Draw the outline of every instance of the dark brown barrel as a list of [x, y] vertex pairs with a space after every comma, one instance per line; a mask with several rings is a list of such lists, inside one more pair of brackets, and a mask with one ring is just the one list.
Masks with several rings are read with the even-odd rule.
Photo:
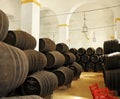
[[8, 93], [22, 84], [25, 80], [27, 76], [28, 72], [28, 61], [26, 55], [25, 56], [24, 52], [19, 49], [12, 46], [6, 44], [2, 42], [0, 42], [0, 73], [1, 71], [0, 80], [0, 96], [4, 96], [8, 94]]
[[37, 72], [29, 76], [24, 83], [22, 87], [23, 87], [23, 94], [30, 95], [32, 94], [37, 95], [41, 95], [39, 96], [44, 97], [53, 93], [53, 89], [54, 91], [58, 86], [58, 80], [55, 74], [51, 72], [45, 71], [40, 71], [38, 72]]
[[96, 63], [99, 61], [99, 56], [94, 54], [95, 55], [90, 56], [90, 58], [91, 62]]
[[52, 73], [55, 73], [56, 77], [57, 75], [58, 81], [58, 86], [66, 85], [71, 83], [74, 77], [74, 73], [73, 72], [70, 68], [65, 67], [61, 67], [59, 68]]
[[28, 96], [18, 96], [10, 97], [6, 97], [0, 98], [1, 99], [44, 99], [42, 97], [35, 95], [30, 95]]
[[30, 49], [32, 50], [25, 50], [24, 52], [26, 55], [28, 59], [29, 63], [29, 71], [30, 73], [34, 73], [35, 72], [43, 69], [43, 67], [44, 69], [47, 64], [47, 59], [45, 55], [41, 52], [39, 52], [35, 50]]
[[1, 10], [0, 11], [0, 41], [3, 41], [7, 35], [8, 31], [9, 23], [7, 15]]
[[36, 45], [36, 41], [34, 37], [26, 32], [22, 31], [12, 30], [14, 31], [8, 31], [7, 37], [5, 38], [4, 42], [19, 48], [23, 50], [30, 49], [34, 49]]
[[80, 66], [77, 62], [73, 62], [69, 67], [72, 71], [73, 69], [74, 75], [75, 78], [79, 78], [82, 72], [84, 71], [81, 65]]
[[94, 71], [95, 65], [94, 63], [90, 62], [89, 61], [86, 65], [85, 71]]
[[54, 51], [56, 48], [55, 42], [48, 38], [40, 38], [39, 41], [39, 51], [44, 52]]
[[85, 63], [89, 62], [90, 58], [89, 56], [85, 54], [86, 55], [82, 55], [81, 57], [81, 61], [84, 63]]
[[75, 55], [77, 54], [77, 49], [75, 48], [70, 48], [70, 50], [69, 51]]
[[64, 43], [58, 43], [56, 46], [56, 50], [62, 53], [66, 53], [69, 52], [69, 47]]
[[95, 54], [99, 55], [103, 55], [104, 51], [103, 53], [103, 48], [102, 47], [98, 47], [97, 49], [96, 47]]
[[95, 51], [95, 49], [91, 47], [89, 47], [88, 49], [87, 47], [86, 54], [90, 56], [93, 55], [94, 55]]
[[105, 58], [104, 60], [105, 56], [106, 55], [100, 55], [99, 57], [99, 61], [103, 63], [104, 63], [104, 62]]
[[117, 70], [109, 70], [105, 71], [105, 76], [104, 74], [106, 87], [110, 88], [108, 89], [116, 90], [120, 90], [120, 76], [119, 78], [120, 73], [120, 69], [115, 69]]
[[115, 39], [116, 40], [112, 40], [104, 41], [103, 47], [104, 53], [105, 54], [109, 54], [114, 52], [118, 52], [120, 47], [119, 46], [119, 41]]
[[51, 51], [46, 54], [47, 60], [47, 64], [46, 68], [57, 68], [61, 66], [65, 63], [65, 59], [64, 55], [57, 51]]
[[116, 52], [106, 55], [105, 56], [104, 63], [106, 70], [119, 69], [120, 67], [120, 52]]
[[76, 56], [76, 62], [80, 63], [79, 62], [81, 61], [81, 57], [78, 53], [74, 55]]
[[84, 71], [86, 67], [86, 64], [80, 61], [79, 63], [82, 67]]
[[79, 54], [82, 55], [86, 54], [86, 49], [84, 48], [79, 48], [78, 51]]
[[98, 62], [94, 64], [96, 65], [95, 66], [94, 71], [97, 72], [104, 70], [102, 68], [102, 64], [103, 66], [102, 62]]
[[70, 64], [76, 61], [76, 57], [73, 53], [69, 52], [64, 54], [65, 60], [65, 64]]

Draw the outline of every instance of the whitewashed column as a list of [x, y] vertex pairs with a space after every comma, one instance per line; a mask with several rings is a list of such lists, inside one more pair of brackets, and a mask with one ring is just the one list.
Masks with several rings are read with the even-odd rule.
[[59, 31], [59, 42], [63, 43], [67, 43], [65, 44], [69, 45], [69, 24], [66, 23], [67, 17], [68, 16], [58, 16], [59, 24], [58, 23]]
[[37, 42], [37, 44], [35, 50], [39, 50], [39, 40], [40, 26], [40, 9], [41, 3], [40, 5], [40, 0], [21, 0], [21, 5], [22, 3], [21, 8], [21, 30], [25, 31], [29, 33], [33, 36], [34, 36]]
[[120, 17], [115, 19], [116, 25], [116, 35], [117, 39], [120, 39]]

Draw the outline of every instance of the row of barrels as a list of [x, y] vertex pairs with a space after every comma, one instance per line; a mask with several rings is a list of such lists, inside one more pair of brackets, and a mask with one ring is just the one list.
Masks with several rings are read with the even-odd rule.
[[74, 78], [74, 74], [72, 70], [69, 68], [65, 67], [61, 67], [51, 72], [45, 71], [40, 71], [33, 74], [28, 77], [22, 86], [22, 91], [23, 95], [33, 95], [31, 94], [40, 95], [42, 97], [46, 97], [48, 95], [52, 94], [54, 90], [60, 86], [66, 85], [71, 83]]
[[82, 64], [82, 66], [85, 72], [86, 71], [96, 71], [94, 72], [101, 71], [102, 70], [103, 60], [104, 62], [103, 55], [103, 49], [100, 47], [99, 47], [95, 50], [94, 48], [90, 47], [86, 50], [85, 48], [80, 48], [77, 50], [76, 50], [73, 48], [70, 49], [71, 52], [74, 53], [75, 57], [76, 55], [76, 62], [80, 64], [81, 66]]
[[95, 55], [93, 54], [99, 55], [103, 55], [104, 52], [103, 51], [102, 47], [97, 47], [96, 49], [92, 47], [88, 47], [87, 49], [80, 47], [82, 48], [79, 48], [77, 52], [81, 55], [85, 55], [86, 54], [90, 56]]

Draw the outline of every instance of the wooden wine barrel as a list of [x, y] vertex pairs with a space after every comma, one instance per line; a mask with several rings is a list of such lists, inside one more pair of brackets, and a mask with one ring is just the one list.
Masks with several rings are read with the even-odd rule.
[[72, 71], [73, 69], [74, 75], [75, 78], [79, 78], [82, 72], [84, 71], [81, 65], [80, 66], [77, 62], [73, 62], [69, 67]]
[[89, 47], [88, 49], [87, 47], [86, 54], [90, 56], [95, 54], [95, 49], [91, 47]]
[[105, 56], [104, 63], [106, 70], [119, 69], [120, 69], [120, 52], [116, 52], [106, 55]]
[[86, 64], [80, 61], [79, 62], [79, 63], [82, 67], [85, 72]]
[[105, 54], [109, 54], [114, 52], [118, 52], [119, 50], [119, 41], [117, 40], [107, 40], [109, 41], [104, 41], [103, 47], [104, 53]]
[[47, 64], [47, 60], [46, 56], [42, 53], [35, 50], [29, 49], [31, 50], [24, 50], [24, 52], [26, 55], [28, 59], [29, 63], [29, 72], [32, 73], [36, 72], [43, 69], [43, 67], [44, 69]]
[[59, 68], [53, 72], [57, 77], [58, 79], [58, 86], [67, 85], [71, 83], [74, 77], [74, 73], [73, 72], [70, 68], [66, 67], [61, 67]]
[[58, 80], [55, 74], [51, 72], [45, 71], [41, 71], [37, 72], [29, 76], [24, 83], [22, 87], [23, 88], [22, 91], [23, 89], [23, 94], [28, 95], [33, 95], [31, 94], [38, 95], [39, 95], [44, 98], [45, 97], [48, 95], [52, 94], [53, 93], [53, 89], [54, 91], [58, 86]]
[[64, 53], [65, 61], [65, 65], [67, 65], [72, 63], [76, 61], [76, 57], [73, 53], [69, 52], [68, 53]]
[[98, 72], [103, 71], [102, 66], [103, 65], [102, 62], [99, 62], [95, 63], [95, 65], [94, 72]]
[[90, 58], [91, 62], [96, 63], [99, 61], [99, 56], [94, 54], [95, 55], [90, 56]]
[[99, 61], [103, 63], [104, 63], [104, 62], [105, 58], [104, 60], [105, 56], [106, 55], [100, 55], [99, 57]]
[[8, 31], [9, 23], [7, 15], [1, 10], [0, 11], [0, 41], [3, 41], [7, 35]]
[[34, 49], [36, 46], [36, 41], [34, 37], [26, 32], [22, 31], [15, 30], [13, 31], [8, 31], [7, 37], [5, 38], [4, 42], [8, 44], [12, 45], [19, 48], [23, 50], [30, 49]]
[[102, 47], [98, 47], [97, 49], [96, 47], [95, 54], [99, 55], [103, 55], [104, 54], [103, 49]]
[[1, 99], [44, 99], [42, 97], [35, 95], [30, 95], [28, 96], [20, 96], [8, 97], [4, 97], [0, 98]]
[[65, 63], [65, 59], [64, 55], [57, 51], [51, 51], [46, 54], [47, 60], [47, 64], [46, 68], [57, 68], [61, 66]]
[[70, 48], [70, 50], [69, 51], [75, 55], [77, 54], [77, 49], [75, 48]]
[[55, 42], [48, 38], [40, 38], [39, 41], [39, 51], [44, 52], [54, 51], [56, 48]]
[[78, 64], [80, 60], [81, 62], [81, 58], [79, 54], [77, 54], [79, 53], [75, 54], [76, 58], [76, 62], [78, 62]]
[[5, 96], [11, 91], [21, 85], [25, 80], [27, 76], [28, 72], [28, 61], [26, 56], [23, 51], [22, 51], [19, 49], [9, 45], [2, 42], [0, 42], [0, 73], [1, 71], [0, 80], [0, 96]]
[[62, 53], [66, 53], [69, 52], [69, 47], [64, 43], [58, 43], [56, 46], [56, 50]]
[[87, 62], [89, 63], [86, 63], [86, 66], [85, 71], [94, 71], [95, 65], [95, 64], [91, 62]]
[[86, 49], [84, 48], [79, 48], [78, 51], [79, 54], [82, 55], [86, 54]]
[[81, 56], [81, 60], [84, 64], [85, 63], [89, 62], [90, 58], [87, 54]]
[[105, 79], [106, 87], [110, 88], [108, 89], [116, 90], [120, 90], [120, 78], [119, 77], [120, 73], [120, 69], [115, 69], [117, 70], [109, 70], [105, 71]]

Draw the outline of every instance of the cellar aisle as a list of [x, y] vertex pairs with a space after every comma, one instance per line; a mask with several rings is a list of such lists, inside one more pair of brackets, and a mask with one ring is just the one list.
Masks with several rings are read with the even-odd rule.
[[53, 96], [52, 95], [53, 99], [92, 99], [92, 97], [89, 87], [89, 85], [96, 83], [98, 83], [99, 87], [104, 87], [104, 82], [103, 75], [102, 73], [88, 72], [83, 72], [80, 77], [80, 79], [73, 81], [70, 88], [62, 87], [61, 87], [54, 91]]

